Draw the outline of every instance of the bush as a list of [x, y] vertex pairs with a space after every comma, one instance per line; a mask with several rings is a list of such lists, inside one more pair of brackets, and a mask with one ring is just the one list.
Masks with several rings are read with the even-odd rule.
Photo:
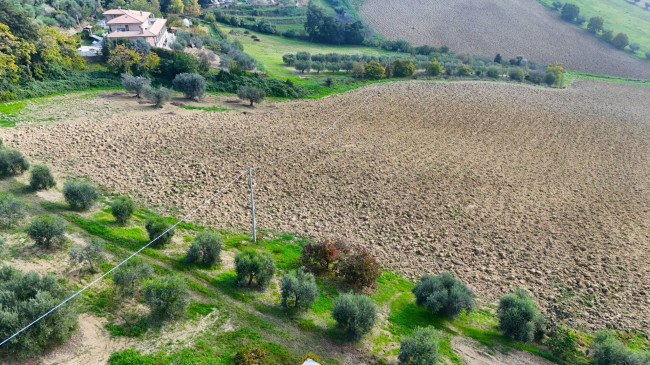
[[62, 243], [65, 239], [65, 225], [62, 219], [58, 217], [50, 215], [41, 215], [33, 218], [24, 231], [34, 240], [36, 245], [46, 248], [50, 248], [52, 245]]
[[393, 77], [407, 77], [412, 76], [415, 71], [415, 65], [411, 59], [395, 59], [392, 64], [393, 70]]
[[303, 61], [311, 60], [311, 54], [308, 52], [304, 52], [297, 52], [295, 57], [297, 61], [298, 60]]
[[537, 70], [533, 70], [529, 72], [529, 73], [526, 77], [527, 80], [535, 84], [541, 84], [545, 79], [546, 73], [543, 71]]
[[312, 65], [311, 61], [307, 60], [297, 60], [294, 65], [295, 69], [300, 72], [302, 73], [307, 72], [309, 72], [312, 66]]
[[113, 283], [119, 288], [121, 293], [126, 293], [131, 294], [135, 292], [135, 285], [138, 281], [149, 278], [153, 273], [153, 268], [139, 257], [135, 257], [130, 260], [116, 269], [113, 273]]
[[333, 303], [332, 316], [337, 323], [337, 327], [353, 340], [358, 340], [365, 334], [371, 331], [376, 321], [376, 310], [375, 305], [369, 297], [362, 295], [349, 293], [342, 295], [336, 298]]
[[128, 222], [135, 210], [135, 205], [133, 201], [130, 197], [126, 196], [119, 196], [114, 199], [111, 204], [111, 214], [115, 217], [116, 223], [122, 225]]
[[645, 53], [646, 59], [650, 60], [650, 51], [646, 51]]
[[404, 339], [401, 342], [398, 357], [400, 364], [425, 365], [434, 365], [438, 363], [439, 356], [438, 349], [438, 341], [436, 332], [430, 328], [419, 328], [414, 331], [412, 336]]
[[25, 217], [25, 204], [21, 201], [13, 196], [14, 195], [5, 194], [0, 196], [0, 225], [8, 228], [16, 225], [19, 221]]
[[151, 84], [150, 80], [148, 78], [140, 76], [133, 76], [127, 73], [123, 73], [121, 76], [122, 84], [124, 88], [127, 92], [135, 93], [136, 97], [139, 99], [146, 89], [150, 88]]
[[309, 308], [318, 297], [318, 289], [313, 274], [306, 272], [305, 268], [301, 267], [300, 269], [290, 272], [281, 278], [280, 282], [282, 302], [282, 307], [298, 307]]
[[460, 76], [469, 76], [474, 74], [474, 70], [468, 65], [462, 64], [460, 64], [456, 70], [457, 75]]
[[99, 197], [99, 195], [94, 187], [88, 183], [68, 181], [64, 186], [63, 194], [66, 201], [72, 210], [85, 210], [91, 207]]
[[635, 53], [640, 49], [640, 44], [638, 43], [633, 43], [629, 44], [629, 47], [632, 52]]
[[183, 314], [190, 300], [188, 288], [184, 278], [177, 276], [165, 276], [156, 278], [147, 282], [143, 287], [144, 299], [151, 311], [151, 316], [157, 319], [166, 319]]
[[[58, 304], [70, 294], [53, 276], [40, 276], [34, 272], [24, 273], [17, 269], [6, 266], [0, 269], [0, 290], [3, 294], [0, 298], [0, 336], [6, 338]], [[55, 311], [7, 343], [3, 351], [13, 358], [23, 359], [35, 354], [42, 354], [46, 350], [64, 342], [70, 337], [77, 325], [77, 314], [74, 306], [70, 303]]]
[[206, 267], [211, 267], [216, 264], [221, 262], [220, 253], [221, 255], [222, 245], [221, 240], [218, 235], [212, 232], [205, 231], [198, 234], [189, 248], [183, 261], [189, 264], [199, 262]]
[[635, 352], [629, 349], [615, 337], [615, 333], [611, 331], [602, 331], [597, 333], [591, 346], [592, 358], [592, 363], [595, 365], [643, 365], [650, 363], [650, 353]]
[[157, 89], [152, 88], [148, 88], [144, 90], [143, 95], [154, 104], [155, 107], [162, 108], [164, 104], [170, 101], [172, 96], [172, 91], [162, 86]]
[[558, 1], [554, 1], [552, 4], [555, 10], [559, 10], [561, 9], [563, 5], [562, 3]]
[[416, 304], [420, 306], [425, 306], [429, 312], [439, 315], [443, 315], [452, 318], [459, 314], [464, 310], [470, 313], [474, 308], [475, 304], [472, 292], [465, 284], [456, 279], [448, 272], [444, 272], [437, 276], [429, 275], [424, 275], [411, 291], [416, 297]]
[[432, 76], [436, 76], [440, 75], [443, 70], [443, 66], [434, 58], [428, 63], [427, 68], [426, 70], [428, 75]]
[[603, 30], [604, 23], [604, 19], [601, 17], [591, 17], [589, 20], [587, 27], [588, 31], [594, 34], [595, 34]]
[[261, 364], [263, 359], [267, 356], [267, 351], [259, 347], [243, 347], [237, 351], [233, 359], [234, 365], [254, 365]]
[[344, 254], [349, 253], [349, 246], [347, 242], [341, 239], [333, 239], [328, 237], [322, 238], [324, 239], [313, 241], [315, 240], [308, 241], [303, 247], [301, 261], [304, 266], [311, 271], [315, 273], [332, 271], [336, 269], [338, 263]]
[[291, 66], [296, 62], [296, 56], [293, 54], [286, 54], [282, 56], [283, 62], [288, 65]]
[[367, 63], [364, 67], [364, 77], [368, 79], [375, 80], [382, 79], [386, 77], [385, 68], [377, 61], [374, 60]]
[[352, 70], [352, 73], [354, 77], [359, 78], [359, 79], [364, 77], [365, 71], [365, 66], [363, 62], [357, 62], [354, 66]]
[[73, 264], [80, 264], [87, 263], [91, 271], [94, 272], [95, 268], [95, 264], [103, 262], [105, 259], [105, 243], [101, 239], [93, 238], [90, 242], [84, 245], [79, 244], [72, 247], [68, 251], [70, 262]]
[[611, 42], [614, 37], [613, 31], [611, 30], [604, 30], [601, 36], [603, 40], [608, 41], [606, 42]]
[[344, 278], [350, 285], [357, 289], [361, 289], [367, 287], [374, 287], [377, 278], [380, 274], [380, 265], [367, 249], [358, 247], [351, 250], [340, 262], [338, 270], [338, 274]]
[[496, 78], [500, 78], [501, 74], [501, 69], [498, 67], [490, 67], [489, 69], [488, 67], [487, 73], [486, 73], [488, 77], [498, 79]]
[[174, 89], [183, 93], [187, 99], [191, 99], [202, 100], [205, 94], [206, 88], [206, 82], [204, 77], [198, 74], [194, 73], [181, 73], [175, 76], [173, 81], [173, 85]]
[[543, 318], [539, 313], [535, 304], [532, 298], [524, 289], [518, 288], [513, 293], [503, 296], [500, 300], [498, 310], [499, 328], [506, 337], [524, 342], [541, 339], [544, 333], [543, 322]]
[[579, 15], [580, 10], [578, 6], [574, 4], [572, 4], [566, 3], [562, 8], [561, 13], [561, 17], [565, 20], [570, 22], [576, 20], [576, 19]]
[[618, 33], [611, 41], [614, 46], [619, 49], [623, 49], [629, 44], [629, 40], [628, 36], [624, 33]]
[[30, 179], [30, 185], [33, 190], [39, 190], [48, 189], [55, 186], [56, 182], [49, 169], [49, 168], [43, 165], [36, 165], [32, 167]]
[[23, 155], [19, 151], [11, 149], [0, 148], [0, 177], [3, 177], [19, 175], [21, 174], [29, 168], [29, 164]]
[[574, 363], [578, 353], [576, 342], [577, 336], [570, 330], [559, 327], [553, 331], [545, 343], [554, 355], [564, 360], [569, 363]]
[[255, 278], [258, 286], [262, 288], [266, 287], [275, 273], [275, 266], [271, 256], [267, 253], [259, 253], [255, 251], [245, 251], [235, 255], [235, 268], [237, 275], [237, 284], [240, 286], [250, 286]]
[[556, 75], [550, 72], [547, 72], [545, 75], [544, 81], [548, 86], [552, 86], [555, 85], [556, 81]]
[[524, 71], [520, 68], [513, 68], [515, 69], [511, 69], [509, 73], [509, 78], [512, 80], [518, 81], [522, 81], [523, 80], [525, 76]]
[[241, 86], [238, 91], [238, 97], [243, 100], [247, 100], [250, 102], [250, 106], [252, 106], [256, 103], [263, 101], [266, 96], [266, 94], [263, 89], [257, 87], [245, 86]]
[[160, 246], [165, 245], [171, 242], [171, 240], [174, 235], [174, 229], [167, 231], [170, 227], [170, 226], [164, 218], [160, 217], [153, 217], [155, 218], [150, 218], [146, 221], [145, 226], [149, 236], [150, 241], [156, 240], [154, 244], [156, 246]]

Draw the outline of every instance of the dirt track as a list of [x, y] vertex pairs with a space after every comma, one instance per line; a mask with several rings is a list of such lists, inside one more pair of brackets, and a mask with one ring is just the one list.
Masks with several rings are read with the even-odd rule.
[[[249, 112], [206, 113], [170, 107], [158, 112], [132, 100], [59, 98], [60, 104], [46, 109], [51, 114], [65, 111], [70, 120], [37, 127], [0, 130], [5, 142], [26, 152], [34, 160], [44, 160], [56, 170], [87, 176], [115, 191], [133, 194], [145, 203], [187, 211], [247, 166], [275, 159], [319, 134], [341, 112], [360, 106], [358, 114], [344, 119], [341, 149], [337, 147], [335, 133], [294, 158], [254, 173], [259, 227], [315, 234], [343, 234], [369, 245], [385, 265], [408, 275], [450, 270], [470, 283], [480, 297], [492, 300], [516, 286], [530, 287], [548, 313], [563, 321], [592, 328], [611, 326], [650, 329], [650, 275], [647, 269], [650, 262], [650, 121], [650, 89], [577, 80], [567, 91], [509, 84], [469, 82], [442, 83], [410, 82], [379, 84], [321, 100], [287, 102]], [[245, 228], [249, 225], [247, 183], [243, 179], [201, 214], [202, 219], [216, 226]]]
[[508, 59], [522, 54], [525, 58], [542, 63], [561, 62], [570, 69], [603, 74], [640, 78], [650, 78], [650, 63], [634, 59], [610, 45], [594, 37], [585, 30], [561, 20], [558, 15], [540, 4], [535, 0], [462, 0], [453, 2], [438, 0], [405, 0], [399, 1], [365, 0], [360, 9], [360, 16], [376, 31], [390, 39], [406, 39], [417, 45], [448, 46], [455, 51], [494, 57], [498, 52]]

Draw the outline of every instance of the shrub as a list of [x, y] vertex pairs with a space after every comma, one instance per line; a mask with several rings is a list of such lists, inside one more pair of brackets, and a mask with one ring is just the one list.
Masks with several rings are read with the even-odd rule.
[[512, 80], [518, 81], [522, 81], [524, 78], [524, 71], [520, 68], [513, 68], [515, 69], [511, 69], [509, 73], [509, 78]]
[[68, 251], [70, 262], [73, 264], [80, 264], [87, 263], [91, 271], [94, 272], [95, 268], [95, 264], [103, 262], [105, 259], [105, 243], [100, 239], [94, 237], [91, 241], [84, 245], [79, 244], [72, 247]]
[[601, 17], [591, 17], [589, 20], [587, 27], [588, 31], [594, 34], [595, 34], [603, 30], [604, 23], [604, 19]]
[[358, 340], [365, 334], [371, 331], [376, 321], [376, 310], [375, 305], [369, 297], [362, 295], [349, 293], [342, 295], [336, 298], [333, 303], [332, 316], [337, 323], [337, 327], [353, 340]]
[[250, 102], [250, 106], [252, 106], [256, 103], [263, 101], [266, 96], [266, 94], [264, 90], [260, 88], [256, 87], [248, 86], [241, 86], [238, 91], [238, 97], [243, 100], [247, 100]]
[[297, 52], [295, 57], [297, 61], [298, 60], [302, 61], [311, 60], [311, 54], [308, 52], [304, 52], [304, 51], [302, 52]]
[[469, 76], [474, 74], [474, 70], [468, 65], [462, 64], [460, 64], [456, 70], [457, 75], [460, 76]]
[[393, 77], [407, 77], [412, 76], [415, 71], [415, 65], [411, 59], [395, 59], [392, 64], [393, 70]]
[[293, 54], [286, 54], [282, 56], [283, 62], [288, 65], [291, 66], [296, 62], [296, 56]]
[[172, 83], [174, 88], [184, 94], [186, 98], [191, 99], [202, 100], [205, 94], [206, 88], [206, 82], [204, 77], [198, 74], [194, 73], [181, 73], [176, 75]]
[[186, 308], [190, 301], [188, 288], [184, 278], [177, 276], [165, 276], [156, 278], [147, 282], [143, 287], [144, 299], [147, 304], [150, 308], [152, 317], [159, 319], [167, 319], [184, 313]]
[[65, 225], [62, 219], [58, 217], [50, 215], [41, 215], [33, 218], [24, 231], [34, 240], [36, 245], [48, 248], [55, 244], [63, 242], [65, 238]]
[[155, 246], [161, 246], [170, 243], [172, 238], [174, 234], [174, 229], [167, 231], [170, 227], [170, 226], [164, 218], [160, 217], [153, 217], [155, 218], [150, 218], [146, 221], [145, 226], [149, 236], [149, 238], [152, 242], [156, 238]]
[[498, 309], [499, 327], [506, 337], [524, 342], [541, 339], [544, 333], [542, 316], [540, 315], [532, 298], [524, 289], [518, 288], [513, 293], [503, 296], [500, 300]]
[[487, 73], [486, 73], [488, 77], [498, 79], [496, 78], [500, 78], [501, 74], [501, 69], [498, 67], [490, 67], [489, 69], [488, 67]]
[[135, 292], [135, 285], [138, 281], [149, 278], [153, 273], [153, 268], [139, 257], [135, 257], [130, 260], [116, 269], [113, 273], [113, 282], [119, 288], [121, 293], [127, 293], [131, 294]]
[[577, 336], [570, 330], [558, 327], [551, 334], [545, 343], [554, 355], [570, 363], [574, 363], [578, 352], [576, 345]]
[[188, 250], [184, 259], [184, 262], [189, 264], [199, 262], [206, 267], [211, 267], [221, 261], [220, 254], [221, 254], [222, 246], [221, 240], [218, 235], [212, 232], [205, 231], [198, 234], [195, 238], [192, 244]]
[[614, 46], [619, 49], [623, 49], [629, 44], [629, 40], [628, 36], [624, 33], [618, 33], [611, 41]]
[[547, 72], [545, 75], [544, 82], [549, 86], [553, 86], [556, 82], [556, 78], [555, 74], [551, 73], [552, 72]]
[[650, 51], [646, 51], [645, 53], [646, 59], [650, 60]]
[[49, 169], [49, 168], [43, 165], [36, 165], [32, 167], [30, 179], [30, 185], [33, 190], [37, 190], [48, 189], [55, 186], [56, 182]]
[[119, 196], [114, 199], [111, 204], [111, 212], [115, 219], [117, 223], [122, 225], [126, 223], [131, 217], [135, 210], [135, 205], [133, 201], [130, 197], [126, 196]]
[[23, 155], [19, 151], [11, 149], [0, 148], [0, 177], [3, 177], [19, 175], [21, 174], [29, 168], [29, 164]]
[[563, 5], [562, 3], [558, 1], [554, 1], [552, 4], [555, 10], [559, 10], [561, 9]]
[[13, 196], [13, 195], [6, 194], [0, 196], [0, 224], [4, 227], [11, 227], [15, 225], [22, 219], [25, 217], [25, 206], [23, 202]]
[[633, 43], [629, 44], [629, 47], [632, 52], [635, 53], [640, 49], [640, 44], [638, 43]]
[[650, 353], [635, 352], [629, 349], [615, 337], [615, 333], [611, 331], [601, 331], [597, 333], [591, 346], [592, 358], [592, 363], [596, 365], [644, 365], [650, 363]]
[[328, 272], [336, 269], [336, 266], [343, 255], [349, 252], [349, 246], [347, 242], [341, 239], [334, 239], [327, 237], [315, 241], [313, 240], [306, 243], [303, 247], [301, 259], [302, 264], [308, 269], [313, 272]]
[[318, 297], [318, 289], [313, 274], [306, 272], [305, 268], [301, 267], [300, 269], [290, 272], [281, 278], [280, 282], [282, 302], [282, 307], [298, 307], [309, 308]]
[[578, 6], [574, 4], [572, 4], [566, 3], [562, 8], [561, 13], [561, 17], [565, 20], [570, 22], [576, 20], [576, 19], [579, 15], [580, 10]]
[[259, 253], [255, 251], [244, 251], [236, 255], [235, 260], [235, 268], [237, 275], [237, 284], [240, 286], [250, 286], [255, 278], [258, 286], [263, 288], [267, 286], [275, 272], [275, 265], [269, 253]]
[[[3, 294], [0, 298], [0, 333], [2, 337], [6, 338], [58, 304], [70, 294], [53, 276], [40, 276], [34, 272], [24, 273], [17, 269], [7, 266], [0, 268], [0, 290]], [[23, 359], [35, 354], [41, 354], [46, 350], [67, 340], [73, 332], [77, 325], [77, 314], [73, 305], [64, 305], [7, 343], [3, 351], [11, 357]]]
[[579, 15], [576, 19], [576, 24], [578, 24], [580, 26], [584, 24], [587, 20], [586, 17]]
[[154, 104], [155, 107], [162, 108], [164, 104], [170, 101], [172, 96], [172, 91], [169, 89], [161, 86], [158, 89], [150, 88], [145, 89], [143, 95]]
[[502, 57], [500, 53], [499, 53], [495, 56], [494, 61], [494, 63], [501, 64], [502, 60]]
[[365, 73], [365, 66], [363, 62], [357, 62], [354, 66], [352, 70], [352, 73], [354, 77], [359, 78], [363, 78]]
[[64, 185], [63, 194], [66, 201], [72, 210], [85, 210], [91, 207], [99, 197], [99, 195], [94, 187], [88, 183], [69, 181]]
[[438, 363], [439, 356], [438, 349], [438, 341], [436, 333], [432, 328], [419, 328], [414, 331], [412, 336], [404, 339], [401, 342], [398, 357], [400, 364], [423, 365], [434, 365]]
[[546, 71], [548, 73], [553, 73], [555, 77], [555, 81], [558, 86], [562, 82], [564, 71], [564, 69], [561, 63], [557, 62], [548, 65]]
[[546, 73], [542, 71], [538, 70], [533, 70], [529, 72], [529, 73], [526, 77], [527, 80], [535, 84], [541, 84], [545, 79]]
[[382, 79], [386, 77], [385, 68], [377, 61], [374, 60], [367, 63], [364, 67], [364, 77], [368, 79], [375, 80]]
[[429, 312], [439, 315], [443, 315], [452, 318], [459, 314], [464, 310], [471, 312], [475, 306], [473, 294], [469, 288], [463, 283], [456, 279], [449, 272], [444, 272], [439, 275], [424, 275], [411, 291], [416, 297], [416, 305], [425, 306]]
[[146, 89], [150, 88], [151, 84], [150, 80], [148, 78], [140, 76], [133, 76], [127, 73], [123, 73], [121, 76], [122, 85], [126, 91], [134, 93], [137, 98], [141, 97]]
[[443, 67], [434, 57], [428, 64], [426, 70], [428, 75], [433, 76], [438, 76], [443, 71]]
[[344, 278], [353, 288], [361, 289], [365, 287], [374, 287], [377, 278], [380, 274], [380, 265], [367, 249], [359, 247], [351, 250], [340, 262], [338, 270], [338, 274]]
[[614, 37], [613, 31], [611, 30], [604, 30], [601, 36], [603, 40], [608, 41], [606, 42], [611, 42]]
[[263, 359], [267, 356], [267, 351], [259, 347], [243, 347], [237, 351], [233, 359], [234, 365], [254, 365], [261, 364]]

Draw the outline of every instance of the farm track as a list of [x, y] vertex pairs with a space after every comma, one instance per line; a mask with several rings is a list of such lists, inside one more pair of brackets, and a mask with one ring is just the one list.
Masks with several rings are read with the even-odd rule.
[[[145, 204], [187, 211], [248, 165], [275, 159], [315, 137], [342, 112], [364, 104], [359, 113], [344, 119], [341, 149], [333, 134], [295, 158], [254, 173], [259, 228], [345, 236], [368, 245], [385, 266], [414, 277], [425, 272], [451, 271], [469, 283], [480, 297], [492, 301], [515, 286], [529, 287], [552, 317], [575, 326], [649, 329], [650, 275], [645, 269], [650, 259], [647, 248], [650, 241], [650, 126], [647, 88], [578, 80], [566, 91], [520, 85], [476, 82], [441, 83], [411, 82], [380, 84], [323, 99], [285, 102], [245, 113], [203, 113], [173, 108], [157, 112], [130, 100], [91, 99], [82, 101], [60, 97], [47, 113], [67, 112], [68, 121], [0, 131], [7, 145], [17, 147], [35, 161], [45, 161], [57, 171], [86, 176], [116, 192], [132, 194]], [[249, 226], [247, 184], [242, 180], [199, 215], [198, 220], [221, 228]], [[106, 117], [83, 110], [106, 104]]]
[[637, 78], [650, 78], [650, 64], [630, 57], [623, 52], [589, 34], [588, 32], [560, 19], [558, 14], [544, 7], [535, 0], [460, 0], [452, 3], [438, 0], [407, 0], [396, 2], [388, 2], [380, 0], [365, 0], [358, 13], [376, 31], [391, 40], [406, 39], [416, 45], [448, 46], [454, 51], [480, 55], [492, 58], [500, 52], [506, 59], [521, 55], [530, 60], [541, 63], [562, 62], [566, 68], [587, 72]]

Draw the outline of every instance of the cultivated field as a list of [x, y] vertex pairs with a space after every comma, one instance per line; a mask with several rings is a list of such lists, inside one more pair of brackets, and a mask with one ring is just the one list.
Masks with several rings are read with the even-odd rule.
[[466, 0], [454, 2], [423, 0], [408, 0], [397, 2], [389, 2], [378, 0], [366, 0], [360, 8], [360, 15], [376, 31], [390, 39], [406, 39], [417, 45], [426, 44], [437, 46], [446, 45], [455, 51], [494, 57], [498, 52], [507, 58], [521, 55], [531, 60], [542, 63], [561, 62], [568, 68], [581, 71], [629, 77], [650, 78], [650, 66], [647, 62], [634, 59], [572, 24], [562, 21], [557, 15], [534, 0]]
[[[57, 103], [28, 105], [25, 112], [38, 120], [40, 113], [64, 118], [30, 127], [0, 130], [4, 142], [25, 152], [33, 161], [44, 161], [57, 171], [86, 176], [116, 192], [130, 193], [146, 204], [187, 212], [247, 166], [273, 160], [311, 139], [329, 125], [340, 113], [361, 107], [356, 114], [343, 119], [340, 148], [334, 133], [301, 154], [254, 173], [258, 225], [263, 229], [347, 236], [370, 247], [386, 266], [413, 277], [426, 272], [452, 271], [473, 287], [479, 297], [494, 300], [515, 286], [529, 287], [552, 317], [576, 326], [650, 329], [647, 309], [650, 304], [650, 276], [646, 266], [650, 259], [650, 149], [649, 88], [577, 80], [566, 91], [499, 83], [460, 82], [454, 83], [411, 82], [376, 84], [351, 92], [316, 100], [266, 104], [255, 109], [212, 113], [169, 106], [159, 112], [126, 97], [104, 98], [56, 97]], [[247, 228], [249, 224], [247, 183], [243, 178], [199, 215], [201, 220], [217, 227]]]

